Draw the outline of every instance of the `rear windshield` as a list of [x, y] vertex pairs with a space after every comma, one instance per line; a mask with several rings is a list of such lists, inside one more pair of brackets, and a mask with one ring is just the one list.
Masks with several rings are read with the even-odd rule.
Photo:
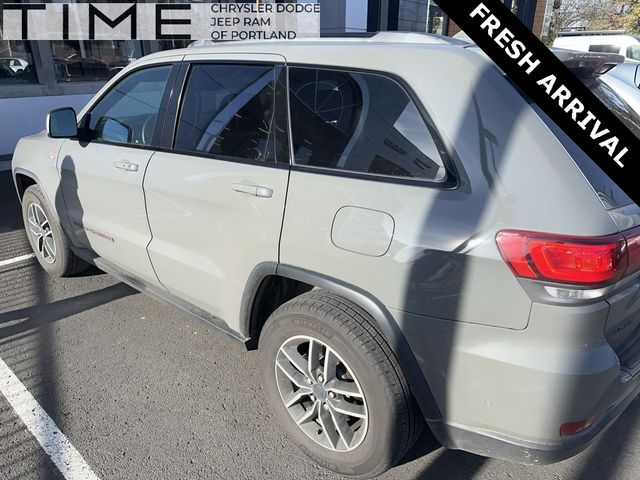
[[[592, 186], [606, 209], [612, 209], [628, 205], [634, 202], [628, 196], [568, 135], [536, 105], [532, 105], [537, 112], [560, 141], [571, 156], [580, 170]], [[590, 89], [607, 107], [613, 111], [634, 134], [640, 138], [640, 116], [606, 84], [597, 78], [591, 78], [584, 82]]]
[[[595, 191], [606, 209], [609, 210], [635, 203], [575, 142], [522, 91], [506, 74], [505, 77], [532, 107], [555, 135], [574, 160], [576, 164]], [[585, 77], [577, 75], [585, 84], [609, 109], [613, 111], [636, 136], [640, 139], [640, 115], [597, 76]], [[487, 57], [477, 46], [473, 45], [469, 48]]]
[[613, 209], [631, 204], [633, 201], [627, 195], [587, 154], [548, 117], [537, 106], [536, 109], [573, 159], [577, 166], [596, 192], [602, 203], [607, 210]]
[[611, 110], [615, 113], [635, 135], [640, 138], [640, 116], [610, 87], [599, 79], [594, 79], [585, 82], [592, 92]]

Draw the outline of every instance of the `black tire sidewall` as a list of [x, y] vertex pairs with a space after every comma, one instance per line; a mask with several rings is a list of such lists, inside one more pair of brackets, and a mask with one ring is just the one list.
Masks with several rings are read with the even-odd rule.
[[[47, 273], [57, 276], [62, 276], [66, 269], [68, 258], [67, 245], [59, 222], [57, 216], [45, 198], [39, 187], [34, 185], [30, 187], [26, 190], [22, 200], [22, 209], [23, 219], [27, 236], [30, 244], [38, 262]], [[45, 213], [49, 222], [53, 235], [56, 248], [55, 259], [53, 263], [47, 263], [42, 257], [37, 248], [29, 231], [28, 214], [28, 206], [35, 203], [40, 206]]]
[[[264, 389], [275, 415], [297, 445], [304, 453], [321, 466], [344, 475], [355, 476], [371, 476], [391, 466], [393, 456], [394, 440], [393, 430], [396, 416], [396, 406], [384, 388], [384, 374], [379, 365], [367, 352], [360, 349], [357, 341], [349, 337], [347, 328], [342, 329], [338, 322], [330, 319], [321, 320], [313, 315], [299, 311], [283, 313], [276, 311], [263, 330], [260, 340], [260, 356]], [[299, 428], [286, 409], [281, 399], [275, 380], [275, 359], [280, 346], [288, 339], [296, 335], [304, 335], [314, 337], [328, 345], [344, 359], [355, 375], [365, 395], [368, 413], [368, 431], [362, 443], [351, 452], [333, 452], [321, 446], [312, 440]]]

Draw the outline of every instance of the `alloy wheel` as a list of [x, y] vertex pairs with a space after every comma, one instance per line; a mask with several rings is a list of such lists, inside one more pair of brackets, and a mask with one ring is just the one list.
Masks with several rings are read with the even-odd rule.
[[56, 245], [50, 223], [43, 209], [36, 203], [31, 203], [28, 207], [28, 229], [34, 245], [38, 253], [44, 261], [50, 264], [54, 263], [56, 258]]
[[359, 446], [366, 435], [368, 427], [368, 412], [364, 394], [357, 379], [350, 368], [337, 352], [320, 340], [307, 336], [295, 336], [285, 341], [278, 350], [275, 368], [276, 380], [280, 396], [291, 417], [305, 434], [315, 442], [332, 451], [344, 452], [352, 450]]

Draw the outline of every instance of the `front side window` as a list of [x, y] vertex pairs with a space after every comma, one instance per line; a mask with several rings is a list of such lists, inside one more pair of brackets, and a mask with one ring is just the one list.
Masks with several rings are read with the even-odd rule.
[[289, 79], [291, 118], [295, 164], [394, 177], [414, 178], [437, 182], [446, 180], [446, 172], [442, 157], [443, 149], [439, 148], [432, 131], [405, 90], [396, 82], [382, 75], [307, 68], [289, 68]]
[[198, 152], [225, 159], [288, 163], [288, 144], [285, 125], [286, 113], [286, 93], [282, 68], [264, 65], [196, 64], [191, 67], [179, 117], [174, 149], [183, 152]]
[[112, 88], [91, 110], [89, 122], [90, 138], [101, 141], [146, 146], [150, 145], [164, 90], [171, 67], [167, 66], [159, 66], [140, 70], [127, 76]]

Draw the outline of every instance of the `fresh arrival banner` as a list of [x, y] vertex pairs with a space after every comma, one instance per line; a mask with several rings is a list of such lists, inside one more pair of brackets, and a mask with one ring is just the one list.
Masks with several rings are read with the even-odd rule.
[[491, 59], [502, 69], [519, 88], [542, 108], [636, 203], [640, 204], [640, 139], [577, 78], [500, 0], [437, 0], [438, 4]]

